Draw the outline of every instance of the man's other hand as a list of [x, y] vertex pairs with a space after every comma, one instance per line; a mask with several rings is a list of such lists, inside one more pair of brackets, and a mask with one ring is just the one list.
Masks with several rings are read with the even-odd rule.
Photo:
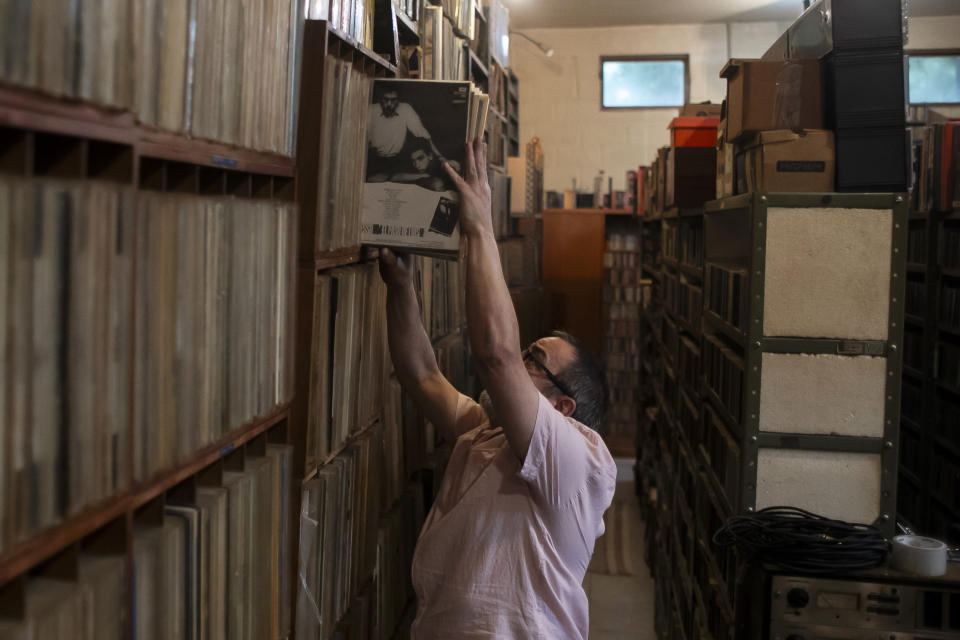
[[487, 173], [487, 145], [478, 138], [466, 145], [466, 169], [463, 179], [449, 163], [445, 163], [444, 167], [448, 175], [457, 187], [461, 196], [459, 221], [463, 232], [469, 234], [484, 231], [492, 231], [491, 193]]
[[413, 277], [410, 257], [407, 253], [395, 252], [385, 247], [380, 249], [379, 254], [379, 269], [381, 277], [385, 284], [390, 287], [397, 286], [404, 286], [411, 283]]

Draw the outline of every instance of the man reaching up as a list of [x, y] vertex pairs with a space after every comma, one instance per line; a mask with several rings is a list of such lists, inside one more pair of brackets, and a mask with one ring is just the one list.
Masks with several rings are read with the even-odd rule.
[[476, 139], [467, 149], [465, 179], [446, 166], [461, 195], [460, 220], [467, 264], [466, 297], [469, 337], [480, 380], [486, 389], [479, 404], [458, 393], [439, 371], [431, 345], [421, 325], [407, 257], [381, 249], [381, 274], [388, 287], [387, 309], [390, 351], [400, 383], [454, 448], [436, 500], [423, 527], [414, 556], [411, 574], [419, 603], [411, 634], [418, 639], [512, 638], [585, 639], [588, 633], [588, 603], [581, 585], [596, 541], [603, 531], [602, 514], [611, 504], [616, 482], [616, 465], [596, 430], [602, 423], [607, 391], [604, 373], [595, 356], [572, 337], [561, 333], [539, 339], [521, 354], [517, 319], [501, 269], [492, 223], [485, 145]]

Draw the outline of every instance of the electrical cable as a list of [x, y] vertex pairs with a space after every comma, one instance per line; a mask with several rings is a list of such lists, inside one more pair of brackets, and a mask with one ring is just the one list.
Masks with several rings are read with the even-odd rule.
[[777, 506], [763, 509], [756, 513], [729, 517], [721, 528], [714, 533], [713, 543], [721, 547], [735, 546], [745, 555], [790, 571], [809, 574], [831, 574], [870, 569], [883, 564], [890, 550], [890, 545], [878, 528], [869, 525], [855, 524], [823, 517], [795, 507]]

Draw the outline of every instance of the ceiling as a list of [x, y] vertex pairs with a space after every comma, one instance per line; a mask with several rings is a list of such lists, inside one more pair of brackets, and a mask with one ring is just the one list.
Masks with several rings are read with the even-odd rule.
[[[802, 12], [803, 0], [502, 0], [511, 11], [511, 29], [616, 26], [643, 24], [681, 24], [715, 22], [791, 21]], [[960, 14], [960, 0], [909, 0], [909, 15], [923, 16]]]

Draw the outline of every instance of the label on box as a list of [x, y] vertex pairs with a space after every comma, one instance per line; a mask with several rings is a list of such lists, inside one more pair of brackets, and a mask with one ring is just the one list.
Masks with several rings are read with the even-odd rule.
[[797, 172], [822, 173], [826, 171], [826, 163], [822, 161], [779, 160], [776, 165], [777, 172]]

